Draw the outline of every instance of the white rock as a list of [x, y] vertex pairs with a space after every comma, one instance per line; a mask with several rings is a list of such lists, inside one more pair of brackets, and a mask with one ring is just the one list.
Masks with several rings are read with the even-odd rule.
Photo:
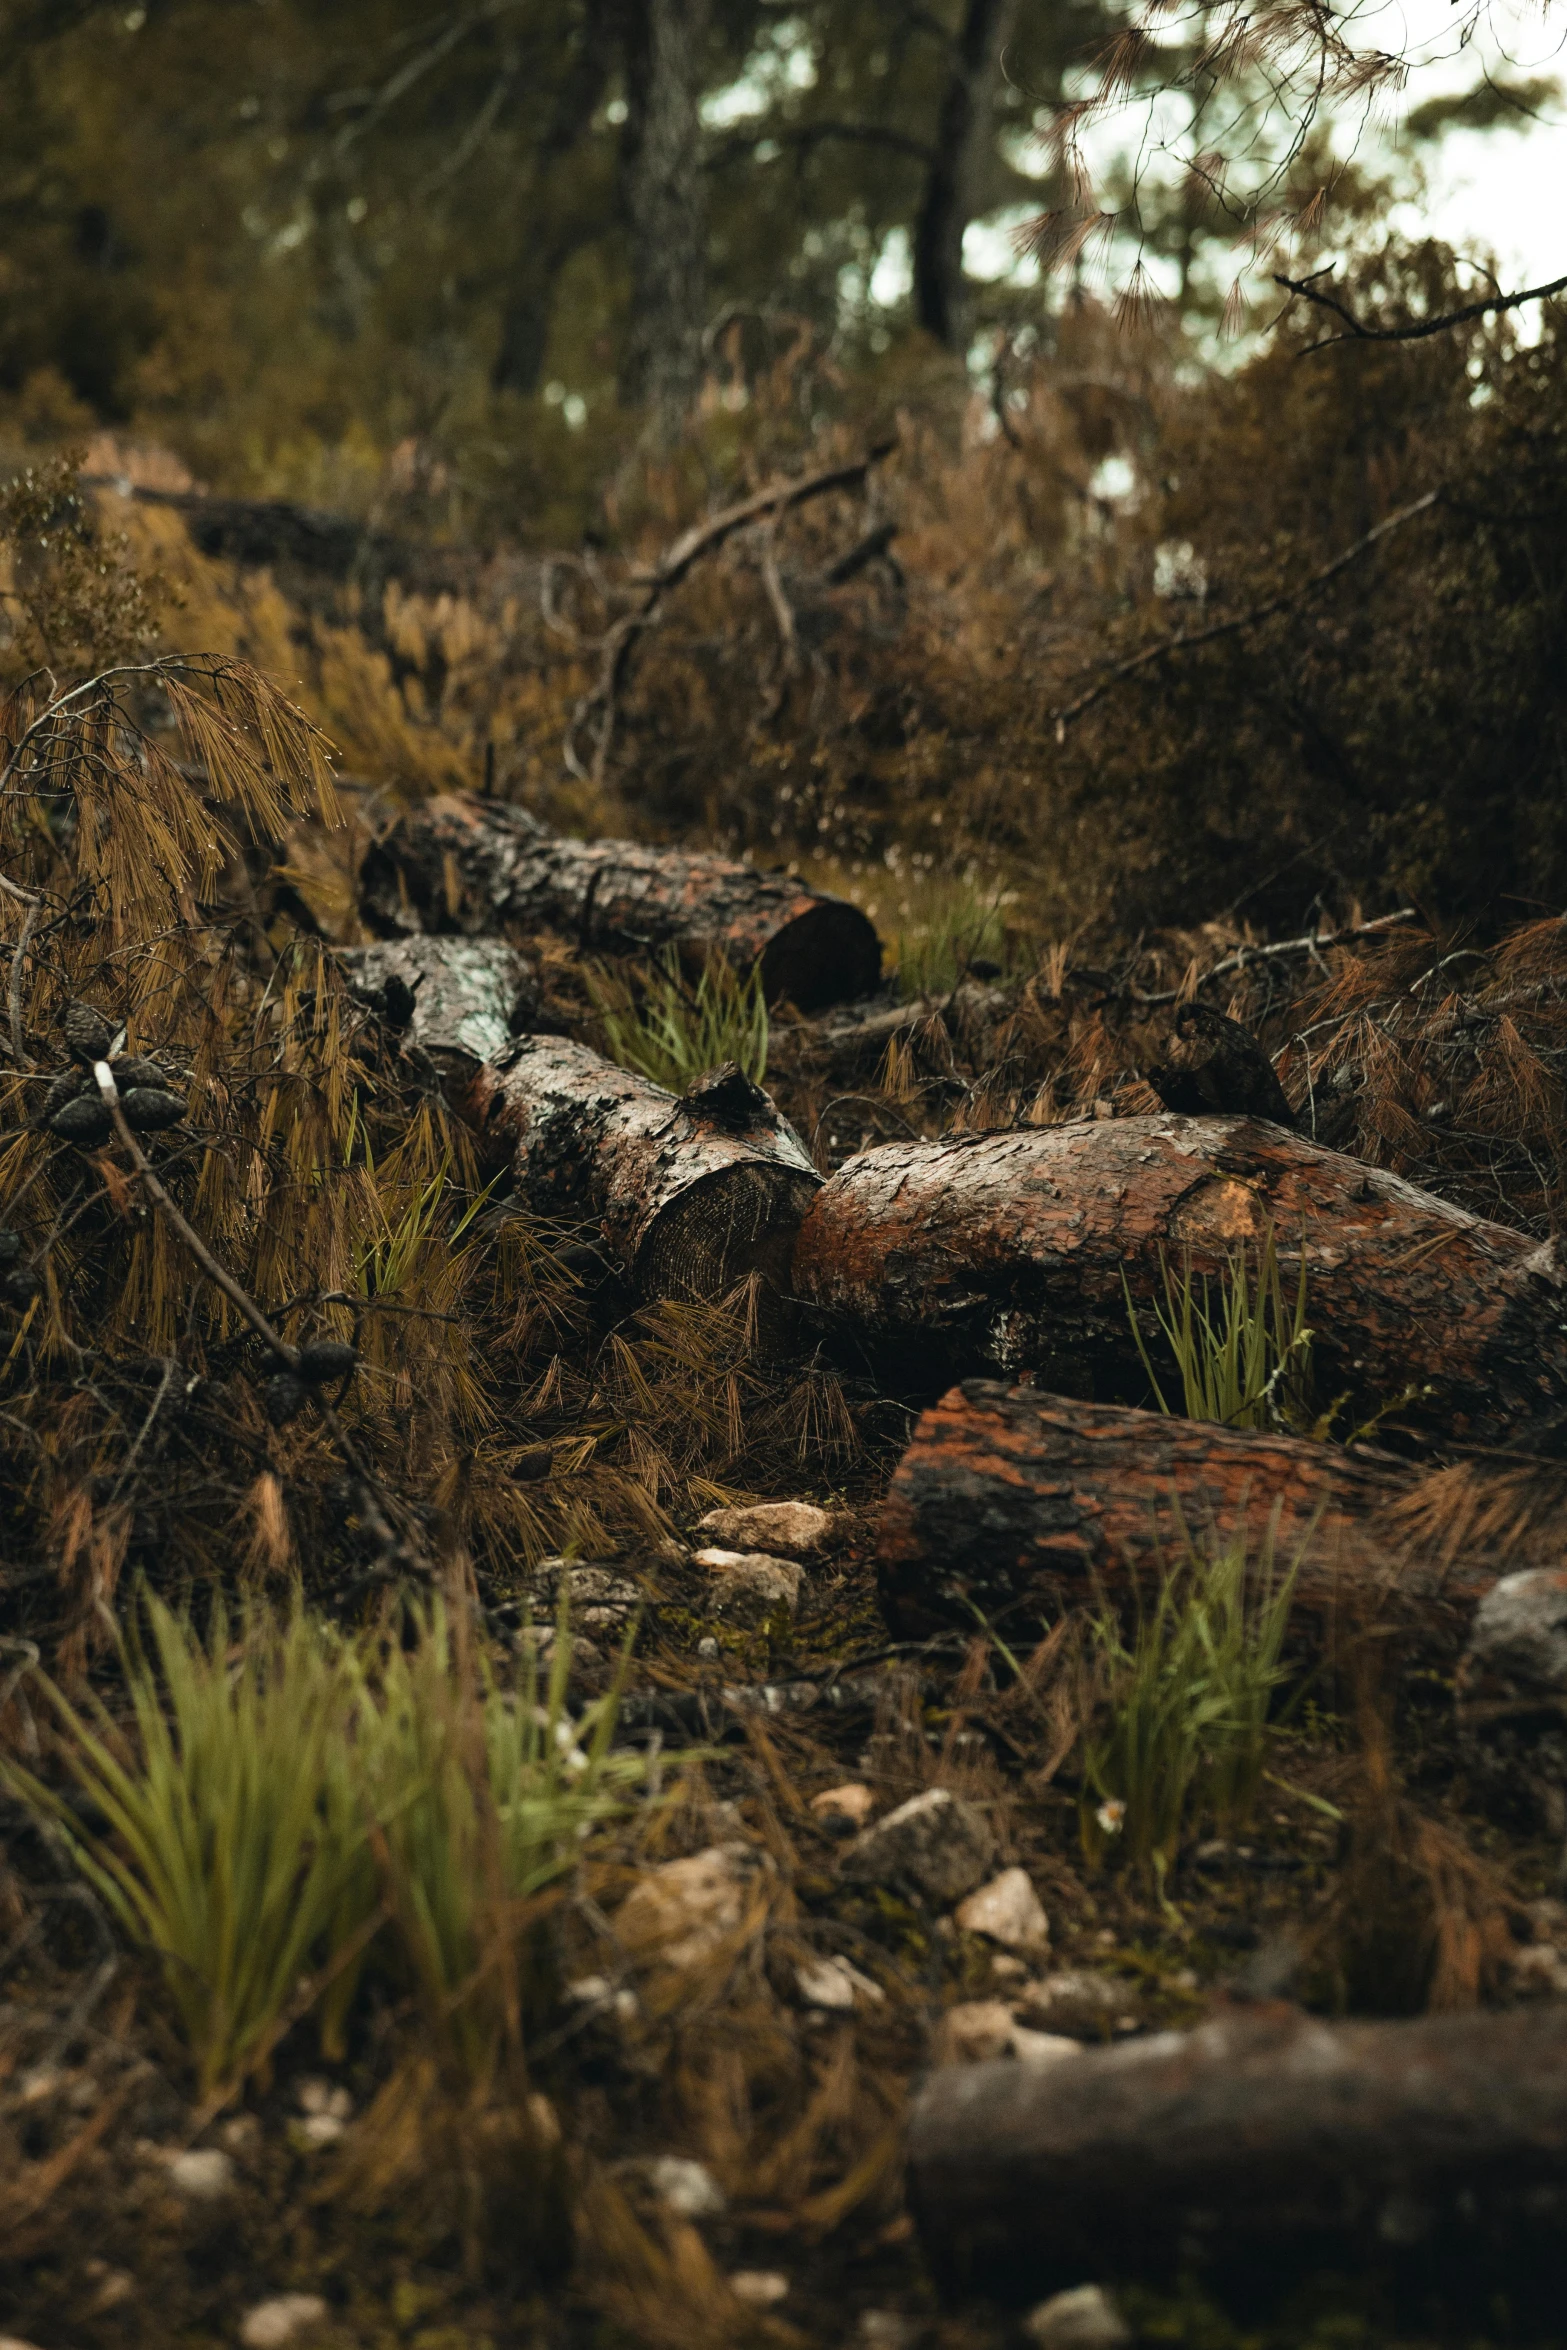
[[1056, 2294], [1035, 2307], [1023, 2321], [1022, 2331], [1037, 2350], [1118, 2350], [1132, 2340], [1131, 2332], [1110, 2296], [1098, 2285], [1087, 2285]]
[[740, 2299], [758, 2307], [772, 2306], [784, 2299], [789, 2291], [789, 2279], [780, 2272], [748, 2270], [732, 2273], [728, 2280], [730, 2290]]
[[312, 2116], [326, 2115], [345, 2122], [351, 2117], [354, 2109], [352, 2096], [346, 2088], [319, 2077], [308, 2077], [299, 2083], [296, 2094], [299, 2107], [304, 2114]]
[[951, 1903], [970, 1891], [982, 1878], [994, 1854], [994, 1839], [982, 1812], [947, 1789], [932, 1788], [912, 1798], [864, 1830], [844, 1852], [842, 1871], [849, 1880], [891, 1885], [906, 1881], [936, 1903]]
[[1549, 1943], [1535, 1943], [1514, 1951], [1505, 1963], [1510, 1986], [1521, 1994], [1557, 1998], [1567, 1996], [1567, 1956]]
[[1049, 1928], [1047, 1917], [1027, 1873], [1020, 1867], [1008, 1868], [968, 1896], [955, 1911], [956, 1924], [964, 1930], [986, 1936], [1009, 1950], [1038, 1952], [1048, 1946]]
[[837, 1522], [833, 1514], [807, 1502], [796, 1501], [714, 1509], [698, 1521], [698, 1529], [712, 1541], [739, 1551], [761, 1552], [790, 1559], [812, 1556], [831, 1540]]
[[1460, 1670], [1461, 1685], [1494, 1679], [1530, 1693], [1557, 1694], [1567, 1690], [1567, 1569], [1538, 1568], [1503, 1576], [1482, 1599], [1473, 1620], [1468, 1648]]
[[721, 2216], [727, 2208], [726, 2198], [707, 2166], [697, 2160], [671, 2155], [654, 2158], [647, 2166], [647, 2176], [654, 2192], [666, 2208], [680, 2217], [694, 2220]]
[[710, 1605], [712, 1614], [754, 1628], [781, 1614], [792, 1618], [798, 1606], [802, 1574], [800, 1566], [759, 1553], [746, 1553], [714, 1548], [696, 1553], [695, 1563], [712, 1571], [716, 1579]]
[[305, 2115], [294, 2125], [291, 2135], [297, 2143], [305, 2149], [319, 2151], [336, 2144], [344, 2136], [347, 2125], [341, 2116], [328, 2112], [316, 2112]]
[[761, 1856], [750, 1846], [733, 1841], [654, 1868], [623, 1901], [616, 1915], [616, 1929], [623, 1943], [637, 1951], [657, 1956], [664, 1964], [682, 1971], [702, 1964], [743, 1928], [751, 1895], [762, 1866]]
[[283, 2350], [306, 2337], [311, 2329], [320, 2325], [327, 2316], [327, 2305], [320, 2296], [304, 2293], [290, 2293], [271, 2298], [253, 2306], [240, 2321], [239, 2337], [246, 2350]]
[[1001, 2001], [974, 2001], [957, 2004], [944, 2015], [937, 2036], [938, 2061], [950, 2063], [979, 2063], [1011, 2055], [1015, 2025], [1010, 2009]]
[[171, 2183], [181, 2192], [197, 2200], [216, 2200], [231, 2192], [235, 2182], [235, 2168], [231, 2155], [218, 2148], [193, 2148], [177, 2153], [168, 2160], [168, 2173]]
[[856, 2339], [864, 2350], [912, 2350], [924, 2330], [919, 2321], [897, 2311], [872, 2309], [861, 2312]]
[[795, 1972], [801, 1997], [809, 2005], [837, 2012], [851, 2013], [859, 2005], [879, 2005], [884, 2003], [885, 1994], [880, 1986], [841, 1957], [828, 1956], [801, 1963]]
[[1070, 2034], [1081, 2039], [1102, 2040], [1123, 2014], [1129, 1990], [1125, 1981], [1082, 1970], [1063, 1970], [1036, 1981], [1018, 1996], [1017, 2004], [1031, 2029]]
[[1011, 2039], [1011, 2054], [1021, 2062], [1031, 2064], [1046, 2064], [1082, 2054], [1081, 2043], [1071, 2037], [1032, 2030], [1014, 2023]]
[[870, 1787], [862, 1782], [848, 1782], [818, 1793], [810, 1802], [810, 1810], [827, 1824], [845, 1824], [857, 1829], [865, 1826], [875, 1809], [875, 1797]]

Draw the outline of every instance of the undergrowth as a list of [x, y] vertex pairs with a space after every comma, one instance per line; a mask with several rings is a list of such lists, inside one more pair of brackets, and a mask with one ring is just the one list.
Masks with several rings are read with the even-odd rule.
[[766, 1075], [770, 1025], [760, 965], [738, 973], [721, 952], [710, 953], [694, 983], [686, 975], [677, 950], [671, 949], [636, 980], [602, 967], [586, 972], [587, 985], [610, 1058], [674, 1092], [681, 1092], [704, 1072], [731, 1060], [758, 1085]]

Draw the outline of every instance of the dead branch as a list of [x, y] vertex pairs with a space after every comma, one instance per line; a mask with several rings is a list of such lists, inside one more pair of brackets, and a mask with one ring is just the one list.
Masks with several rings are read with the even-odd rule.
[[1297, 587], [1287, 589], [1240, 614], [1201, 630], [1171, 634], [1111, 667], [1094, 686], [1055, 713], [1056, 741], [1063, 742], [1067, 725], [1100, 700], [1115, 684], [1168, 655], [1197, 648], [1256, 625], [1264, 620], [1307, 599], [1386, 537], [1435, 505], [1445, 493], [1439, 487], [1387, 517]]
[[1434, 317], [1396, 328], [1368, 324], [1314, 281], [1323, 271], [1298, 281], [1275, 271], [1272, 281], [1292, 296], [1331, 313], [1344, 323], [1347, 333], [1327, 335], [1309, 347], [1302, 356], [1354, 341], [1401, 342], [1421, 340], [1488, 315], [1500, 315], [1535, 300], [1547, 299], [1567, 289], [1567, 273], [1547, 283], [1508, 294], [1496, 294]]
[[[768, 516], [776, 516], [833, 491], [857, 485], [896, 444], [890, 440], [878, 443], [862, 458], [795, 480], [781, 479], [686, 530], [666, 551], [651, 571], [635, 575], [642, 601], [612, 625], [601, 641], [599, 674], [594, 686], [576, 707], [567, 727], [563, 751], [569, 769], [582, 780], [604, 781], [620, 700], [637, 640], [659, 618], [665, 598], [678, 587], [698, 561], [724, 544], [736, 532]], [[597, 722], [590, 763], [585, 767], [577, 751], [578, 736], [595, 717]]]

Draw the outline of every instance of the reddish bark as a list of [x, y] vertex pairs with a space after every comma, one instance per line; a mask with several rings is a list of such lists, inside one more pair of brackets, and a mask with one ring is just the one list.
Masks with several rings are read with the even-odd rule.
[[858, 907], [789, 878], [719, 856], [625, 841], [583, 841], [553, 836], [522, 810], [465, 796], [440, 796], [401, 817], [367, 855], [361, 875], [361, 913], [370, 927], [387, 936], [419, 931], [555, 930], [574, 938], [584, 952], [628, 954], [674, 945], [690, 961], [720, 949], [738, 970], [760, 963], [769, 1000], [788, 997], [805, 1011], [871, 991], [880, 977], [880, 945], [873, 927]]
[[796, 1289], [899, 1375], [932, 1385], [967, 1372], [1029, 1373], [1073, 1392], [1141, 1396], [1147, 1389], [1129, 1329], [1125, 1281], [1151, 1340], [1166, 1267], [1214, 1280], [1243, 1244], [1254, 1253], [1271, 1223], [1290, 1299], [1303, 1256], [1320, 1394], [1356, 1413], [1427, 1386], [1402, 1417], [1472, 1442], [1493, 1442], [1525, 1421], [1567, 1407], [1567, 1296], [1554, 1248], [1472, 1216], [1395, 1178], [1251, 1117], [1189, 1117], [1168, 1113], [888, 1144], [852, 1159], [823, 1187], [803, 1225], [795, 1255]]
[[1358, 1610], [1374, 1599], [1417, 1629], [1422, 1652], [1459, 1650], [1478, 1600], [1502, 1572], [1558, 1558], [1567, 1472], [1555, 1463], [1475, 1462], [1432, 1473], [1379, 1452], [1251, 1432], [975, 1380], [955, 1389], [921, 1417], [892, 1481], [880, 1522], [877, 1557], [882, 1601], [901, 1636], [920, 1636], [944, 1623], [974, 1624], [976, 1608], [1011, 1641], [1135, 1576], [1154, 1577], [1193, 1540], [1244, 1540], [1259, 1560], [1271, 1529], [1279, 1567], [1297, 1563], [1296, 1607], [1323, 1619], [1352, 1597]]
[[1476, 2300], [1502, 2287], [1514, 2304], [1558, 2291], [1567, 2224], [1567, 2011], [1553, 2009], [1339, 2025], [1277, 2009], [1225, 2013], [1198, 2031], [1083, 2052], [1048, 2065], [996, 2062], [938, 2069], [916, 2099], [909, 2128], [909, 2188], [924, 2248], [943, 2285], [1023, 2298], [1095, 2280], [1169, 2282], [1182, 2272], [1270, 2296], [1318, 2267], [1392, 2278], [1418, 2294]]
[[556, 1222], [595, 1226], [609, 1251], [647, 1296], [711, 1299], [756, 1270], [783, 1286], [793, 1237], [819, 1178], [798, 1138], [765, 1095], [730, 1064], [677, 1097], [573, 1042], [541, 1036], [523, 1041], [475, 1073], [464, 1109], [496, 1159], [509, 1156], [518, 1203]]

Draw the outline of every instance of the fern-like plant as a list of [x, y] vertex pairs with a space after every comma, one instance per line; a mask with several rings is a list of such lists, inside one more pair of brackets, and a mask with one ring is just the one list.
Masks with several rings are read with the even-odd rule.
[[711, 953], [694, 985], [684, 974], [677, 951], [670, 948], [643, 979], [638, 990], [607, 969], [588, 970], [589, 993], [602, 1026], [608, 1057], [678, 1093], [706, 1070], [731, 1059], [758, 1085], [766, 1074], [769, 1039], [768, 1013], [760, 966], [738, 974], [721, 953]]

